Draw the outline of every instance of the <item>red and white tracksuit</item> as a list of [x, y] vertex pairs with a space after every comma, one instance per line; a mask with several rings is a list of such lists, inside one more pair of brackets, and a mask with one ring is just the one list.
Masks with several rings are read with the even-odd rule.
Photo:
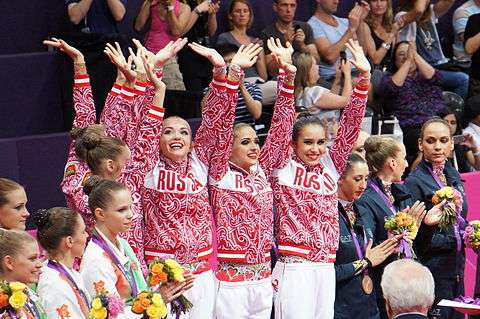
[[[267, 138], [265, 145], [261, 150], [259, 162], [247, 171], [229, 162], [233, 141], [233, 126], [237, 96], [237, 92], [232, 92], [234, 99], [225, 115], [225, 131], [227, 139], [223, 142], [229, 144], [228, 150], [212, 160], [209, 180], [212, 206], [215, 216], [217, 228], [218, 257], [220, 268], [217, 272], [218, 285], [216, 303], [216, 318], [270, 318], [272, 306], [273, 290], [271, 284], [270, 251], [273, 244], [273, 192], [269, 182], [269, 175], [274, 167], [264, 166], [273, 162], [264, 160], [274, 156], [277, 140], [287, 138], [279, 128], [284, 125], [283, 121], [288, 120], [277, 115], [272, 122], [272, 127]], [[285, 75], [280, 75], [279, 80], [279, 91], [275, 106], [275, 113], [282, 113], [285, 108], [295, 109], [294, 102], [293, 87], [285, 86]], [[289, 76], [294, 79], [295, 74]]]
[[[314, 166], [307, 166], [294, 154], [288, 140], [277, 146], [276, 155], [270, 159], [279, 163], [274, 171], [272, 181], [275, 202], [278, 209], [275, 225], [280, 258], [272, 274], [272, 283], [275, 290], [275, 315], [280, 318], [319, 318], [324, 319], [333, 318], [335, 289], [335, 273], [333, 264], [335, 259], [339, 236], [337, 201], [337, 182], [346, 165], [347, 159], [358, 136], [366, 105], [368, 88], [359, 84], [354, 89], [351, 97], [342, 114], [339, 129], [331, 147], [322, 157], [319, 164]], [[285, 135], [291, 136], [293, 120], [282, 127]], [[290, 109], [287, 117], [292, 119], [294, 110]]]
[[[139, 176], [151, 169], [148, 155], [145, 148], [155, 148], [158, 154], [158, 136], [161, 130], [155, 122], [163, 121], [164, 108], [148, 107], [153, 99], [153, 86], [149, 83], [137, 82], [136, 87], [131, 89], [114, 84], [107, 98], [100, 122], [105, 125], [105, 131], [107, 136], [119, 138], [125, 141], [132, 151], [132, 158], [118, 180], [129, 188], [132, 194], [134, 218], [130, 231], [122, 235], [129, 243], [136, 253], [140, 262], [144, 265], [143, 240], [143, 217], [139, 189], [144, 182]], [[69, 152], [64, 177], [61, 184], [61, 188], [65, 195], [68, 207], [77, 211], [83, 216], [89, 229], [93, 228], [94, 218], [88, 206], [88, 196], [84, 194], [83, 189], [84, 182], [91, 174], [87, 164], [78, 158], [74, 149], [74, 143], [72, 141]], [[95, 110], [88, 75], [76, 75], [74, 87], [74, 105], [76, 113], [73, 127], [80, 128], [95, 124]], [[154, 122], [149, 122], [148, 118], [155, 118]], [[147, 139], [149, 145], [145, 145], [143, 139]], [[146, 116], [153, 113], [153, 117]]]
[[[197, 318], [212, 318], [214, 302], [214, 279], [208, 261], [213, 252], [212, 241], [212, 212], [209, 200], [207, 184], [209, 167], [213, 156], [226, 151], [230, 145], [225, 142], [224, 133], [222, 127], [224, 120], [222, 114], [230, 102], [229, 97], [226, 93], [226, 84], [223, 76], [218, 77], [214, 75], [206, 101], [201, 125], [196, 134], [193, 150], [183, 162], [174, 162], [162, 155], [157, 156], [158, 160], [157, 164], [146, 176], [142, 197], [145, 222], [144, 238], [145, 244], [145, 257], [148, 261], [157, 257], [164, 258], [173, 258], [198, 275], [193, 288], [185, 294], [192, 302], [195, 307], [184, 317]], [[214, 70], [214, 74], [219, 73]]]

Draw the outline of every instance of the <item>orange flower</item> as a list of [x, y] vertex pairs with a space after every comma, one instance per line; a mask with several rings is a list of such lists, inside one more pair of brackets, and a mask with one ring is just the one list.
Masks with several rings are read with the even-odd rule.
[[147, 308], [149, 307], [151, 303], [150, 299], [146, 298], [142, 299], [140, 301], [142, 307], [146, 309]]
[[4, 308], [5, 307], [9, 304], [8, 299], [9, 299], [8, 295], [7, 295], [3, 293], [1, 293], [0, 296], [0, 308]]
[[105, 289], [105, 285], [104, 281], [97, 281], [99, 282], [94, 282], [94, 288], [97, 294], [101, 294], [104, 290]]
[[135, 301], [132, 306], [132, 311], [137, 314], [140, 314], [144, 312], [145, 308], [143, 308], [140, 301]]
[[163, 270], [163, 264], [157, 263], [155, 264], [151, 267], [151, 269], [152, 273], [157, 274], [161, 273]]
[[69, 312], [68, 307], [66, 304], [63, 304], [60, 308], [56, 308], [56, 310], [60, 318], [61, 319], [69, 318], [71, 317]]
[[432, 202], [435, 206], [436, 205], [440, 203], [440, 201], [439, 197], [435, 194], [435, 196], [434, 194], [432, 198]]
[[147, 292], [143, 292], [141, 293], [136, 297], [140, 300], [142, 300], [148, 298], [148, 294], [149, 295]]
[[160, 284], [162, 282], [160, 281], [158, 276], [154, 275], [153, 277], [152, 275], [149, 281], [149, 283], [151, 286], [155, 286]]

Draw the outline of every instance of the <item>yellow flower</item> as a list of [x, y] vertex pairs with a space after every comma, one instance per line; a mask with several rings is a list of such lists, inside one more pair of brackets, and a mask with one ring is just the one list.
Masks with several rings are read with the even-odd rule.
[[167, 314], [167, 309], [164, 305], [164, 307], [159, 307], [153, 305], [149, 307], [148, 306], [146, 313], [149, 318], [153, 319], [157, 319], [165, 317]]
[[186, 280], [185, 279], [183, 275], [184, 273], [184, 269], [180, 268], [181, 269], [174, 269], [172, 270], [173, 276], [173, 280], [178, 282], [182, 282]]
[[12, 291], [12, 292], [23, 291], [26, 289], [26, 285], [20, 282], [12, 282], [8, 284], [10, 285], [9, 286]]
[[163, 299], [160, 294], [154, 293], [151, 299], [154, 306], [159, 307], [164, 307], [165, 305]]
[[97, 297], [92, 300], [92, 308], [96, 310], [101, 310], [99, 309], [103, 308], [102, 302], [101, 302], [100, 298]]
[[92, 309], [89, 314], [94, 319], [106, 319], [108, 314], [107, 309], [106, 310], [103, 306], [101, 309], [95, 310], [97, 309]]
[[157, 263], [155, 264], [151, 267], [151, 269], [152, 273], [157, 274], [161, 272], [162, 272], [163, 268], [163, 264]]
[[180, 269], [182, 268], [175, 260], [171, 259], [166, 259], [165, 261], [165, 265], [173, 270], [180, 268]]
[[26, 294], [21, 291], [16, 291], [10, 296], [9, 300], [9, 304], [16, 310], [18, 310], [24, 307], [26, 303], [28, 298]]

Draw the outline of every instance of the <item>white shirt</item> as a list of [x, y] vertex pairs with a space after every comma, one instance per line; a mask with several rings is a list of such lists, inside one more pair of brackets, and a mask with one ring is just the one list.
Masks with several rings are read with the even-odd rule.
[[467, 133], [472, 135], [476, 144], [476, 145], [480, 145], [480, 126], [477, 125], [471, 122], [470, 122], [468, 126], [463, 130], [463, 134], [467, 134]]

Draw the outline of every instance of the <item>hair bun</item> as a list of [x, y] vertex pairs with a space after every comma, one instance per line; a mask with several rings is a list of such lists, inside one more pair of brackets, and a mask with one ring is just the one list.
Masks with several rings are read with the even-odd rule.
[[37, 227], [38, 228], [42, 228], [46, 226], [48, 224], [49, 220], [50, 214], [49, 210], [45, 209], [40, 209], [36, 211], [33, 218], [34, 218], [34, 222]]
[[86, 179], [84, 186], [83, 185], [83, 190], [86, 195], [90, 195], [96, 187], [97, 187], [105, 180], [100, 177], [96, 175], [93, 175]]

